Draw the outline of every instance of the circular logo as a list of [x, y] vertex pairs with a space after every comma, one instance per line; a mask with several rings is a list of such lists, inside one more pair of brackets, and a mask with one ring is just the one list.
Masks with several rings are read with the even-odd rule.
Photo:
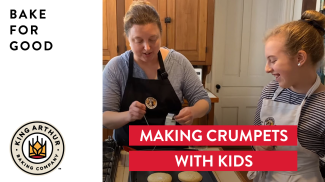
[[264, 125], [268, 125], [271, 126], [275, 125], [275, 121], [273, 117], [269, 117], [265, 120]]
[[63, 139], [61, 135], [57, 129], [51, 125], [45, 122], [39, 121], [34, 121], [26, 124], [22, 126], [17, 130], [12, 139], [10, 149], [12, 158], [18, 167], [25, 172], [34, 175], [40, 175], [48, 173], [52, 171], [59, 165], [62, 160], [64, 153], [64, 143]]
[[156, 108], [157, 104], [157, 100], [156, 99], [152, 97], [148, 97], [145, 101], [146, 106], [150, 109], [152, 109]]

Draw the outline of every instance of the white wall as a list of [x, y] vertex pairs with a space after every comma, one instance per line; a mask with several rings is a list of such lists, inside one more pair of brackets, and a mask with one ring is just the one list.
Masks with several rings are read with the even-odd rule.
[[[287, 22], [300, 19], [302, 4], [302, 0], [215, 0], [213, 55], [212, 66], [211, 71], [206, 80], [206, 87], [220, 99], [220, 102], [215, 104], [215, 113], [214, 124], [225, 124], [234, 125], [232, 124], [247, 125], [252, 124], [258, 100], [262, 89], [266, 85], [274, 78], [264, 71], [265, 64], [264, 47], [263, 39], [266, 32], [274, 27]], [[215, 88], [216, 84], [220, 84], [222, 89], [217, 93]]]
[[[287, 21], [299, 20], [301, 18], [302, 4], [303, 0], [285, 0], [287, 1], [286, 4], [287, 13], [285, 19]], [[207, 74], [206, 84], [205, 82], [206, 87], [212, 91], [215, 90], [215, 84], [212, 83], [212, 78], [211, 80], [212, 74], [212, 70], [208, 76]], [[218, 66], [217, 63], [217, 57], [215, 57], [213, 56], [212, 65], [214, 67]], [[215, 20], [214, 30], [214, 40], [217, 33], [218, 33], [217, 28], [218, 30], [218, 25], [216, 25], [216, 21]], [[218, 41], [214, 41], [213, 43], [213, 47], [217, 47]], [[215, 15], [214, 20], [218, 19], [218, 13], [213, 14]], [[218, 3], [215, 3], [215, 11], [219, 5]], [[317, 0], [317, 4], [321, 4], [318, 2], [321, 0]], [[213, 52], [213, 55], [216, 53], [214, 52]], [[214, 68], [210, 69], [213, 70], [213, 69]], [[265, 7], [260, 7], [263, 8]]]

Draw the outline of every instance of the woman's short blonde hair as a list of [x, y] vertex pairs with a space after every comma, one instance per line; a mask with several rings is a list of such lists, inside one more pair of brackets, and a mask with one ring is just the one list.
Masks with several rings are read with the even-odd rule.
[[159, 15], [158, 13], [152, 5], [147, 1], [133, 1], [133, 2], [129, 8], [124, 18], [124, 31], [127, 37], [129, 33], [129, 31], [133, 25], [144, 25], [150, 23], [156, 23], [160, 31], [161, 34], [162, 32], [162, 28]]

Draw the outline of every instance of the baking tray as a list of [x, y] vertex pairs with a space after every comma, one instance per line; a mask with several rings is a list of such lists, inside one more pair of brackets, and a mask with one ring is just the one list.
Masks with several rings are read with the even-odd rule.
[[[160, 171], [130, 171], [129, 173], [129, 177], [128, 182], [147, 182], [147, 178], [150, 174], [155, 173]], [[213, 173], [211, 172], [213, 171], [198, 171], [202, 176], [203, 178], [201, 182], [218, 182]], [[161, 172], [170, 174], [172, 177], [172, 182], [180, 182], [178, 178], [178, 174], [183, 171], [161, 171]]]
[[[129, 177], [128, 182], [147, 182], [147, 178], [150, 174], [160, 172], [167, 173], [171, 175], [172, 177], [172, 182], [180, 182], [178, 178], [178, 174], [183, 171], [130, 171], [129, 173]], [[201, 182], [218, 182], [214, 175], [212, 171], [198, 171], [202, 176], [203, 178]], [[161, 148], [156, 150], [162, 150], [169, 151], [167, 150], [180, 151], [178, 150], [185, 151], [197, 151], [197, 149], [191, 149], [187, 148], [185, 149], [173, 148]], [[143, 151], [145, 151], [144, 149]]]

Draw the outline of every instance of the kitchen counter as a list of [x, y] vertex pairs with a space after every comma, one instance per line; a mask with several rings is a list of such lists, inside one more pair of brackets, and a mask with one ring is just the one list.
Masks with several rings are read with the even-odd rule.
[[[115, 177], [116, 182], [128, 182], [129, 170], [129, 153], [123, 150], [121, 152], [121, 157], [119, 162], [117, 171], [116, 178]], [[214, 176], [215, 176], [218, 181], [219, 182], [245, 182], [245, 180], [239, 172], [235, 171], [213, 171]], [[204, 149], [200, 149], [198, 150], [207, 151], [222, 151], [222, 148], [218, 147], [212, 147], [210, 148]]]
[[[198, 118], [193, 121], [193, 125], [214, 125], [214, 104], [219, 102], [219, 98], [210, 91], [211, 90], [206, 89], [206, 90], [211, 101], [211, 108], [209, 113], [201, 118]], [[188, 102], [185, 98], [184, 100], [183, 107], [187, 107], [188, 106]]]
[[215, 95], [208, 89], [206, 89], [207, 92], [210, 99], [211, 99], [211, 103], [218, 103], [219, 102], [219, 98]]
[[219, 98], [212, 93], [207, 88], [206, 90], [207, 92], [209, 97], [211, 100], [211, 107], [210, 111], [207, 116], [207, 124], [210, 125], [214, 125], [214, 104], [219, 102]]

